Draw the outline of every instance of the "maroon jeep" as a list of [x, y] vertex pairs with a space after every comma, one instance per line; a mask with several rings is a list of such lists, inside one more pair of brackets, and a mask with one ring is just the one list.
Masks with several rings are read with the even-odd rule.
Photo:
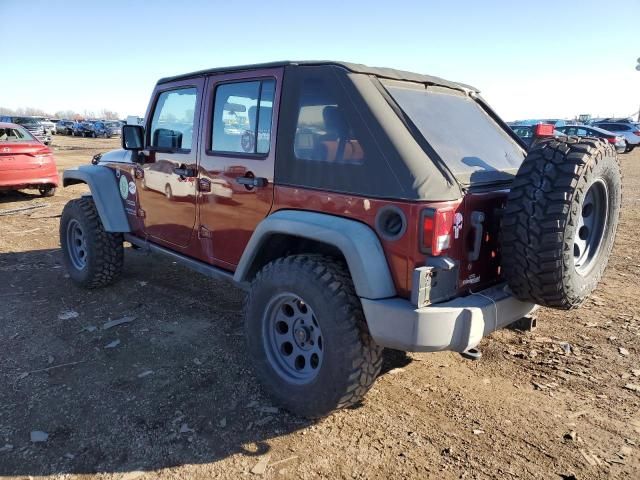
[[123, 129], [123, 149], [104, 154], [91, 164], [64, 172], [64, 185], [87, 182], [92, 194], [67, 203], [61, 219], [60, 237], [70, 279], [87, 288], [103, 287], [118, 278], [123, 265], [123, 243], [168, 256], [204, 274], [230, 280], [247, 291], [246, 338], [257, 375], [267, 391], [284, 407], [303, 416], [318, 417], [361, 400], [380, 371], [382, 347], [414, 351], [450, 350], [477, 357], [475, 348], [484, 336], [531, 314], [537, 305], [566, 309], [578, 306], [595, 287], [607, 265], [618, 221], [621, 194], [619, 165], [612, 146], [595, 139], [554, 138], [529, 151], [472, 87], [421, 74], [335, 62], [281, 62], [201, 71], [159, 80], [153, 93], [143, 126], [126, 125]]

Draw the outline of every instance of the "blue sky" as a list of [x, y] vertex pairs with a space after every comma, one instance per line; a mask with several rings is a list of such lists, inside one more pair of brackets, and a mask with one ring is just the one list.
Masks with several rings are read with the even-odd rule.
[[475, 85], [504, 119], [535, 117], [572, 117], [580, 113], [627, 115], [637, 111], [640, 104], [640, 73], [634, 69], [640, 50], [640, 0], [594, 1], [498, 1], [490, 0], [365, 2], [344, 0], [296, 1], [138, 1], [132, 0], [78, 1], [0, 0], [0, 32], [4, 45], [0, 67], [0, 107], [38, 107], [52, 112], [65, 109], [98, 111], [104, 108], [126, 114], [143, 114], [152, 88], [159, 77], [212, 67], [287, 59], [336, 59], [426, 73]]

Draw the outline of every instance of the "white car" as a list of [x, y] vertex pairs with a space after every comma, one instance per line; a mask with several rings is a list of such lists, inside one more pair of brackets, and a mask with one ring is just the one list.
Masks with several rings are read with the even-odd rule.
[[196, 196], [195, 178], [182, 178], [174, 172], [175, 164], [166, 160], [159, 160], [144, 169], [144, 176], [142, 180], [142, 185], [143, 189], [156, 191], [164, 194], [170, 200], [180, 197]]
[[57, 129], [56, 124], [51, 121], [47, 118], [39, 117], [37, 117], [37, 119], [43, 127], [44, 128], [46, 133], [50, 135], [54, 135], [57, 134]]

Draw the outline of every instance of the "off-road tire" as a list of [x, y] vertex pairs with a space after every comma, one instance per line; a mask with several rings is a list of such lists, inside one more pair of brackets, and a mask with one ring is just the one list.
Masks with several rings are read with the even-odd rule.
[[[92, 289], [106, 286], [114, 282], [119, 276], [122, 270], [124, 258], [123, 239], [122, 234], [106, 232], [101, 221], [93, 200], [90, 196], [69, 201], [65, 206], [61, 215], [60, 228], [60, 239], [63, 255], [63, 262], [71, 279], [77, 284], [85, 288]], [[87, 256], [86, 265], [81, 269], [76, 268], [70, 258], [67, 231], [68, 225], [71, 220], [77, 221], [86, 236]]]
[[[503, 219], [502, 238], [502, 269], [511, 290], [517, 298], [549, 307], [566, 310], [579, 306], [595, 288], [605, 270], [614, 242], [621, 204], [621, 173], [614, 146], [597, 139], [570, 137], [561, 137], [541, 143], [531, 150], [520, 168], [510, 190]], [[608, 201], [603, 209], [607, 211], [606, 221], [602, 221], [603, 234], [588, 271], [578, 274], [574, 259], [574, 242], [586, 193], [598, 181], [606, 186]]]
[[[259, 380], [268, 394], [283, 407], [294, 414], [309, 418], [319, 418], [327, 415], [334, 410], [359, 404], [372, 385], [380, 371], [382, 360], [382, 348], [375, 343], [369, 333], [361, 306], [348, 271], [344, 263], [318, 255], [297, 255], [276, 259], [258, 272], [252, 283], [245, 305], [245, 331], [249, 356]], [[276, 371], [267, 355], [267, 340], [264, 334], [267, 313], [265, 308], [272, 298], [284, 292], [291, 292], [303, 299], [314, 310], [324, 338], [324, 356], [316, 377], [308, 383], [301, 385], [289, 382]]]

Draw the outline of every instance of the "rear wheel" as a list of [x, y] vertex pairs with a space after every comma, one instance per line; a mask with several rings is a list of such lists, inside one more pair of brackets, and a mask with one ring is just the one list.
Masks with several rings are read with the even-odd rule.
[[632, 151], [634, 147], [630, 145], [629, 144], [626, 140], [624, 143], [625, 147], [624, 152], [627, 153], [631, 152]]
[[613, 145], [594, 139], [579, 139], [572, 137], [552, 140], [538, 145], [530, 152], [520, 168], [511, 188], [503, 220], [502, 269], [512, 291], [516, 297], [553, 308], [568, 309], [578, 306], [595, 289], [607, 265], [613, 245], [619, 217], [621, 198], [621, 173]]
[[92, 198], [84, 198], [72, 200], [66, 204], [63, 210], [60, 223], [60, 238], [63, 254], [64, 263], [71, 279], [76, 283], [86, 288], [96, 288], [108, 285], [117, 279], [122, 269], [124, 255], [122, 234], [105, 232]]
[[298, 415], [312, 418], [325, 416], [335, 409], [351, 406], [361, 401], [380, 371], [382, 348], [375, 344], [368, 331], [360, 303], [346, 267], [341, 263], [326, 257], [307, 255], [301, 255], [277, 259], [266, 266], [256, 275], [247, 299], [245, 327], [249, 355], [260, 381], [271, 397], [288, 410]]

